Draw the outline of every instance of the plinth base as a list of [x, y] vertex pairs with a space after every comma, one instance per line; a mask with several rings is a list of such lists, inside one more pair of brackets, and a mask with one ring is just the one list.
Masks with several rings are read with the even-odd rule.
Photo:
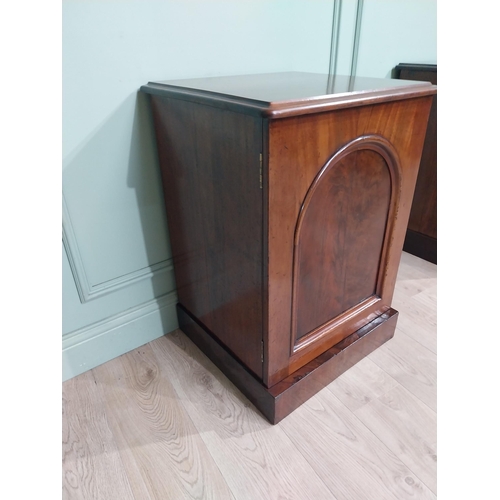
[[257, 408], [272, 424], [276, 424], [352, 366], [393, 337], [397, 320], [398, 312], [392, 308], [346, 338], [298, 370], [270, 388], [266, 387], [237, 360], [226, 349], [205, 326], [190, 314], [182, 305], [178, 303], [177, 311], [180, 328], [200, 349]]

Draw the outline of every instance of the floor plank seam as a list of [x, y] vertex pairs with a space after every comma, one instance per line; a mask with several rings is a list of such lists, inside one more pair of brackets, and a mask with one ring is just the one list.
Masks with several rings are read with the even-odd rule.
[[400, 328], [396, 327], [396, 333], [395, 335], [399, 333], [402, 334], [406, 335], [405, 336], [410, 338], [416, 342], [421, 346], [425, 348], [430, 351], [433, 355], [437, 356], [437, 352], [436, 352], [429, 348], [430, 347], [426, 345], [421, 342], [417, 339], [408, 335], [405, 331]]
[[314, 466], [302, 452], [295, 443], [290, 437], [285, 427], [281, 425], [283, 421], [282, 421], [276, 425], [280, 427], [283, 433], [292, 445], [299, 455], [300, 454], [309, 465], [316, 475], [319, 481], [329, 490], [332, 495], [331, 500], [338, 500], [334, 493], [316, 471]]
[[[375, 436], [380, 443], [400, 460], [417, 479], [429, 489], [432, 493], [436, 494], [433, 490], [420, 476], [420, 475], [415, 472], [412, 467], [398, 457], [382, 440], [375, 432], [371, 429], [357, 416], [355, 412], [351, 412], [354, 416], [368, 431]], [[405, 388], [405, 387], [398, 383], [399, 386], [406, 390], [415, 397], [412, 393]], [[379, 399], [384, 396], [380, 396], [375, 399]], [[434, 412], [431, 408], [430, 411]], [[371, 403], [366, 403], [369, 404]]]
[[[388, 454], [395, 456], [397, 460], [413, 474], [426, 488], [436, 496], [436, 495], [428, 484], [420, 478], [420, 476], [415, 473], [411, 467], [401, 460], [399, 456], [390, 449], [373, 430], [368, 427], [343, 401], [334, 394], [332, 394], [337, 401], [349, 411], [356, 421], [372, 434], [377, 440], [385, 449]], [[374, 399], [379, 399], [382, 395], [381, 396]]]
[[[234, 500], [238, 500], [236, 495], [230, 486], [217, 461], [211, 452], [207, 442], [204, 436], [205, 434], [204, 432], [200, 432], [200, 430], [191, 416], [189, 409], [186, 406], [182, 398], [178, 392], [174, 384], [167, 380], [171, 387], [175, 395], [176, 399], [181, 406], [184, 414], [188, 419], [191, 424], [193, 429], [195, 429], [198, 435], [202, 441], [205, 447], [207, 452], [212, 459], [214, 465], [217, 469], [227, 488], [230, 492]], [[160, 367], [160, 361], [157, 356], [155, 350], [155, 346], [152, 346], [151, 351], [156, 362]], [[159, 376], [163, 379], [162, 374], [160, 369]]]
[[[423, 404], [431, 411], [434, 413], [437, 413], [436, 410], [431, 407], [417, 395], [411, 390], [402, 382], [399, 381], [395, 379], [398, 384], [399, 385], [405, 388], [412, 396], [416, 398]], [[384, 368], [384, 367], [379, 364], [375, 359], [370, 358], [372, 362], [373, 362], [390, 377], [394, 379], [395, 378], [389, 374]], [[379, 399], [378, 396], [377, 399]]]
[[[140, 465], [137, 461], [135, 454], [131, 454], [129, 458], [133, 462], [136, 471], [139, 471], [140, 478], [149, 498], [144, 500], [154, 500], [149, 483], [142, 473]], [[132, 486], [133, 479], [130, 474], [131, 474], [130, 468], [125, 466], [122, 449], [117, 445], [117, 450], [121, 461], [124, 465], [124, 472], [130, 487], [133, 499], [135, 497], [134, 493], [134, 489]], [[103, 399], [103, 409], [109, 421], [113, 424], [113, 420], [112, 416], [108, 415], [108, 409], [103, 391], [101, 389], [101, 396]], [[114, 439], [115, 443], [119, 443], [121, 441], [117, 438], [115, 426], [110, 424], [109, 427]], [[91, 370], [96, 385], [102, 384], [98, 376], [95, 372], [95, 368]], [[126, 353], [114, 359], [118, 360], [128, 355], [128, 353]]]
[[[318, 478], [325, 486], [330, 492], [332, 496], [331, 500], [338, 500], [334, 493], [328, 485], [326, 482], [321, 479], [316, 471], [315, 466], [315, 464], [310, 461], [307, 456], [302, 453], [302, 452], [295, 444], [288, 434], [288, 433], [284, 427], [282, 427], [284, 433], [287, 437], [289, 441], [293, 444], [295, 448], [298, 452], [304, 459], [315, 473]], [[279, 426], [281, 425], [281, 421], [278, 425]]]

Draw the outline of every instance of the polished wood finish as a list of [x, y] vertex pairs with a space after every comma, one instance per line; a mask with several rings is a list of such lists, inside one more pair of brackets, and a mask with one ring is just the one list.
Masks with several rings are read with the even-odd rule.
[[359, 361], [393, 337], [398, 313], [392, 308], [317, 357], [313, 360], [269, 389], [261, 383], [239, 363], [234, 358], [217, 339], [213, 333], [205, 329], [203, 325], [190, 315], [182, 306], [178, 305], [179, 325], [181, 329], [260, 411], [271, 423], [276, 424], [310, 398]]
[[[268, 297], [269, 322], [264, 332], [268, 363], [264, 367], [264, 381], [270, 387], [386, 310], [390, 307], [400, 254], [402, 249], [430, 105], [430, 97], [421, 98], [278, 120], [270, 121], [268, 177]], [[335, 317], [319, 331], [313, 332], [312, 342], [295, 345], [287, 351], [282, 346], [290, 342], [290, 332], [293, 327], [293, 287], [285, 277], [294, 277], [294, 249], [297, 222], [312, 185], [320, 172], [326, 172], [331, 162], [336, 163], [336, 157], [351, 151], [374, 151], [385, 160], [379, 160], [379, 174], [391, 177], [389, 213], [384, 212], [383, 203], [373, 201], [369, 195], [371, 179], [368, 174], [355, 173], [346, 178], [344, 186], [334, 186], [339, 193], [352, 192], [352, 196], [337, 197], [337, 212], [341, 212], [342, 225], [335, 225], [331, 232], [333, 238], [346, 233], [347, 216], [353, 203], [360, 203], [358, 236], [350, 235], [339, 244], [346, 256], [356, 263], [351, 265], [348, 260], [333, 264], [342, 266], [335, 271], [346, 277], [346, 272], [353, 271], [349, 278], [363, 284], [362, 288], [350, 292], [352, 301], [357, 292], [361, 298], [365, 281], [373, 280], [373, 272], [378, 277], [377, 292], [358, 304], [348, 303], [355, 308]], [[381, 203], [378, 225], [373, 224], [371, 203]], [[384, 242], [380, 258], [374, 260], [374, 246], [380, 245], [381, 237]], [[375, 267], [369, 273], [363, 262], [369, 259]], [[386, 179], [385, 200], [389, 196]], [[357, 179], [358, 185], [351, 185], [352, 179]], [[365, 242], [361, 231], [367, 231]], [[347, 267], [354, 264], [358, 269]], [[368, 218], [372, 224], [363, 222]], [[360, 271], [364, 274], [355, 276]]]
[[217, 333], [218, 337], [236, 357], [261, 379], [262, 375], [261, 349], [262, 341], [262, 196], [258, 173], [262, 139], [262, 122], [254, 117], [179, 100], [153, 96], [152, 102], [172, 250], [179, 301], [209, 329]]
[[[311, 185], [302, 206], [295, 231], [294, 264], [294, 293], [296, 297], [293, 303], [292, 329], [296, 341], [353, 307], [377, 294], [378, 269], [382, 251], [391, 195], [391, 184], [390, 173], [382, 156], [367, 148], [350, 153], [336, 163], [330, 163], [327, 171], [321, 171]], [[333, 232], [324, 229], [334, 227], [339, 229]]]
[[282, 118], [379, 103], [435, 94], [435, 88], [420, 82], [401, 82], [394, 80], [363, 77], [350, 77], [339, 75], [334, 77], [330, 75], [298, 72], [286, 72], [265, 74], [204, 78], [184, 80], [150, 82], [140, 89], [150, 94], [176, 98], [247, 114], [271, 118]]
[[[418, 176], [404, 246], [405, 251], [409, 252], [433, 263], [437, 263], [437, 96], [434, 96], [431, 108]], [[406, 80], [426, 81], [437, 85], [437, 65], [411, 64], [400, 64], [395, 69], [395, 77]]]
[[220, 341], [214, 333], [210, 331], [200, 322], [189, 313], [182, 305], [177, 304], [177, 312], [179, 323], [179, 327], [194, 343], [242, 392], [271, 422], [274, 418], [274, 414], [275, 402], [273, 397], [259, 379], [258, 379], [236, 360]]
[[275, 408], [274, 423], [278, 422], [302, 404], [359, 361], [393, 337], [398, 315], [397, 311], [392, 308], [326, 351], [269, 389], [271, 393], [277, 400]]
[[[391, 303], [434, 87], [430, 84], [338, 77], [332, 82], [327, 75], [282, 74], [147, 84], [142, 90], [151, 94], [179, 297], [179, 319], [181, 326], [202, 347], [243, 391], [245, 385], [256, 404], [272, 421], [285, 415], [304, 400], [300, 394], [313, 394], [315, 390], [297, 388], [318, 387], [316, 377], [326, 383], [343, 371], [341, 359], [360, 359], [370, 351], [362, 350], [359, 358], [355, 354], [362, 345], [374, 349], [378, 342], [354, 343], [344, 355], [328, 358], [329, 369], [318, 368], [326, 363], [324, 355], [365, 327], [387, 339], [396, 319]], [[292, 390], [279, 390], [271, 400], [266, 394], [297, 375], [301, 369], [327, 375], [310, 377]]]

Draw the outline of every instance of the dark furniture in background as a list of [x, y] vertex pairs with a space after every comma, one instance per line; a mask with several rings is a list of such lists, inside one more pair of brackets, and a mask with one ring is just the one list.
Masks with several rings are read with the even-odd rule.
[[435, 86], [389, 79], [354, 78], [303, 73], [281, 73], [149, 83], [140, 89], [151, 96], [179, 302], [178, 309], [179, 326], [271, 422], [275, 424], [334, 379], [393, 336], [398, 313], [390, 307]]
[[[437, 263], [437, 96], [434, 96], [429, 119], [415, 192], [404, 246], [404, 250], [433, 263]], [[395, 67], [395, 78], [406, 80], [413, 80], [430, 82], [435, 85], [437, 84], [437, 65], [417, 64], [402, 64]]]

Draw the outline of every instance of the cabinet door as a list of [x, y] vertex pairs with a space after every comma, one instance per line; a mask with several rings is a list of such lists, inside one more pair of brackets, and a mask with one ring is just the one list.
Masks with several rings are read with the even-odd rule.
[[268, 278], [267, 385], [273, 385], [387, 310], [390, 305], [421, 152], [430, 100], [409, 100], [278, 120], [269, 122], [269, 149], [267, 182], [268, 208]]
[[333, 331], [340, 322], [379, 301], [383, 294], [383, 283], [384, 271], [387, 266], [384, 258], [393, 227], [388, 221], [394, 218], [394, 212], [397, 207], [400, 181], [395, 161], [389, 155], [392, 148], [388, 142], [376, 137], [367, 136], [353, 141], [334, 155], [318, 173], [310, 186], [302, 204], [296, 224], [294, 238], [292, 288], [292, 351], [296, 352], [319, 337]]

